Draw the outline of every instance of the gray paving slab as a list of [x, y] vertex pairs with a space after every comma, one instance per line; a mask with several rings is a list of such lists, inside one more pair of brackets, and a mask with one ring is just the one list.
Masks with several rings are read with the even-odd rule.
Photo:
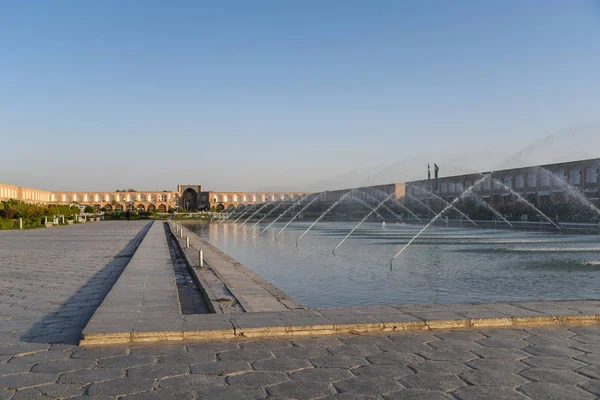
[[[359, 333], [331, 333], [327, 337], [297, 336], [262, 339], [236, 337], [226, 340], [212, 340], [84, 346], [44, 342], [43, 338], [52, 338], [55, 328], [77, 336], [80, 325], [73, 321], [87, 316], [100, 304], [126, 264], [123, 260], [131, 256], [131, 243], [144, 227], [142, 222], [120, 223], [107, 222], [46, 231], [0, 232], [0, 399], [80, 397], [110, 399], [197, 398], [260, 399], [270, 396], [274, 398], [483, 399], [594, 399], [600, 394], [600, 326], [556, 325], [552, 327], [470, 327], [466, 330], [440, 329], [434, 331]], [[507, 313], [515, 308], [527, 313], [570, 308], [568, 303], [560, 302], [555, 307], [536, 305], [536, 311], [527, 310], [527, 304], [509, 305], [488, 304], [471, 308]], [[201, 332], [205, 326], [234, 329], [230, 321], [218, 315], [209, 315], [205, 321], [186, 315], [185, 323]], [[352, 315], [381, 316], [387, 307], [330, 310], [325, 314], [348, 317]], [[581, 310], [592, 310], [598, 302], [576, 302], [572, 307]], [[407, 316], [407, 307], [394, 307], [389, 315]], [[36, 242], [35, 247], [21, 242], [24, 236]], [[264, 315], [246, 318], [246, 323], [262, 319]], [[311, 310], [297, 318], [315, 318]], [[434, 307], [420, 307], [414, 309], [431, 313]], [[464, 315], [465, 305], [458, 305], [457, 314]], [[45, 310], [34, 306], [42, 303], [53, 306]], [[90, 306], [78, 307], [88, 296]], [[156, 261], [161, 257], [152, 255], [145, 261]], [[453, 312], [446, 304], [439, 312]], [[148, 285], [163, 294], [159, 285]], [[129, 299], [137, 298], [139, 293], [132, 293]], [[80, 240], [85, 244], [75, 251]], [[57, 314], [72, 314], [63, 318]]]

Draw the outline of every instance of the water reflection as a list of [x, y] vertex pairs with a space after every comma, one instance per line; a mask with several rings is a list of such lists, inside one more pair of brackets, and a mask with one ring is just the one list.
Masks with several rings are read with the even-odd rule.
[[296, 241], [310, 224], [304, 223], [293, 223], [275, 241], [275, 234], [284, 224], [275, 224], [261, 236], [259, 230], [233, 224], [188, 225], [216, 246], [273, 283], [308, 307], [321, 307], [415, 303], [431, 303], [600, 298], [600, 248], [598, 236], [572, 235], [560, 235], [547, 233], [432, 227], [395, 261], [393, 271], [389, 270], [389, 258], [401, 249], [421, 227], [389, 223], [385, 231], [379, 223], [365, 223], [332, 257], [331, 250], [355, 224], [349, 223], [321, 223], [308, 233], [296, 249]]

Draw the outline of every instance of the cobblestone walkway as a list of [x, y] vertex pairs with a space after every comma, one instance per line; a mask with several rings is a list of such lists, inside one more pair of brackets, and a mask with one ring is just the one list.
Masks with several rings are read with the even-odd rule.
[[192, 399], [331, 398], [352, 399], [597, 399], [600, 391], [600, 326], [520, 329], [492, 329], [363, 335], [349, 335], [334, 337], [157, 344], [82, 348], [72, 344], [126, 263], [144, 227], [142, 222], [120, 223], [105, 222], [65, 228], [22, 232], [0, 232], [0, 399], [75, 398], [82, 396], [100, 399]]

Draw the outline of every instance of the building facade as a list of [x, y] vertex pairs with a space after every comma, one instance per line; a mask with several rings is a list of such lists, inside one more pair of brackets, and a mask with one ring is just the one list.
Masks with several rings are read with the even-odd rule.
[[600, 197], [599, 186], [599, 178], [600, 158], [591, 159], [544, 165], [517, 168], [446, 177], [439, 177], [438, 188], [434, 188], [435, 181], [421, 180], [406, 183], [407, 204], [415, 203], [438, 196], [447, 202], [451, 202], [458, 198], [474, 200], [482, 200], [493, 205], [500, 205], [519, 201], [522, 197], [533, 204], [554, 203], [565, 203], [570, 196], [576, 196], [598, 206]]

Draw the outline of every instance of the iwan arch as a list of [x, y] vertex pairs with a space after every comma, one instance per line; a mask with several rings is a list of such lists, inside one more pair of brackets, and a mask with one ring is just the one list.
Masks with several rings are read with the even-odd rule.
[[192, 211], [197, 210], [207, 210], [214, 207], [218, 210], [224, 210], [243, 207], [253, 204], [284, 201], [296, 201], [309, 192], [219, 192], [203, 191], [201, 185], [178, 185], [177, 191], [96, 192], [92, 191], [78, 192], [71, 191], [65, 192], [56, 192], [22, 187], [0, 183], [0, 200], [15, 199], [29, 203], [70, 205], [75, 204], [90, 205], [99, 210], [104, 207], [107, 211], [120, 210], [139, 210], [164, 212], [176, 208]]

